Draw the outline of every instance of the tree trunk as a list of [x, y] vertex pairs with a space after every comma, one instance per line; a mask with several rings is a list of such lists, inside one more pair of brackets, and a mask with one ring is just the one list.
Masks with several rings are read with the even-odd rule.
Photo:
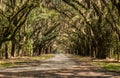
[[120, 52], [118, 52], [117, 56], [117, 60], [119, 63], [120, 56]]
[[5, 44], [5, 59], [9, 59], [8, 54], [8, 46], [6, 42]]
[[19, 44], [18, 52], [18, 56], [22, 56], [22, 44]]
[[15, 48], [16, 46], [15, 39], [11, 41], [12, 43], [11, 54], [12, 57], [14, 57], [15, 53]]

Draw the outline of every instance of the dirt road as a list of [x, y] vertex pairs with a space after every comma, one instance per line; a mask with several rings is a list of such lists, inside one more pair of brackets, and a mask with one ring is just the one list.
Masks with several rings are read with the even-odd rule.
[[26, 65], [9, 68], [1, 68], [0, 71], [0, 78], [120, 78], [120, 74], [118, 73], [110, 72], [99, 68], [86, 63], [86, 62], [83, 61], [81, 62], [76, 61], [72, 58], [65, 56], [67, 55], [61, 54], [57, 54], [52, 58], [48, 59], [43, 62], [41, 62], [35, 63], [31, 65], [31, 63], [27, 63]]

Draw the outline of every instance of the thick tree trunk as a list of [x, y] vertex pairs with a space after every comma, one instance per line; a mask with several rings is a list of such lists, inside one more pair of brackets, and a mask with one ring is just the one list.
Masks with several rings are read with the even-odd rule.
[[16, 45], [15, 40], [10, 41], [12, 42], [11, 54], [12, 57], [14, 57], [15, 53], [15, 49]]
[[8, 46], [6, 42], [5, 44], [5, 59], [9, 59], [8, 54]]

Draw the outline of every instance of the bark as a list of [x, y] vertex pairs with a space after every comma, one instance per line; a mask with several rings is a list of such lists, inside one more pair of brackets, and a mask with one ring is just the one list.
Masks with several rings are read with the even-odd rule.
[[16, 47], [15, 39], [11, 41], [12, 43], [11, 54], [12, 57], [16, 56], [15, 55], [15, 51]]
[[8, 45], [9, 44], [5, 43], [5, 58], [8, 59], [9, 59], [8, 54]]

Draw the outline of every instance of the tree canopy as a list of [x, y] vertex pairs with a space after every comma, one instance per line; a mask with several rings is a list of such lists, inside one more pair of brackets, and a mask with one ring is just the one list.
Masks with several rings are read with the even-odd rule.
[[0, 53], [1, 57], [5, 57], [7, 58], [13, 56], [11, 57], [18, 56], [25, 56], [25, 55], [29, 56], [42, 55], [40, 54], [52, 53], [58, 51], [63, 48], [61, 51], [79, 55], [86, 56], [91, 56], [89, 57], [104, 59], [108, 57], [110, 58], [114, 58], [118, 60], [119, 60], [120, 50], [120, 1], [118, 0], [86, 0], [0, 0]]

